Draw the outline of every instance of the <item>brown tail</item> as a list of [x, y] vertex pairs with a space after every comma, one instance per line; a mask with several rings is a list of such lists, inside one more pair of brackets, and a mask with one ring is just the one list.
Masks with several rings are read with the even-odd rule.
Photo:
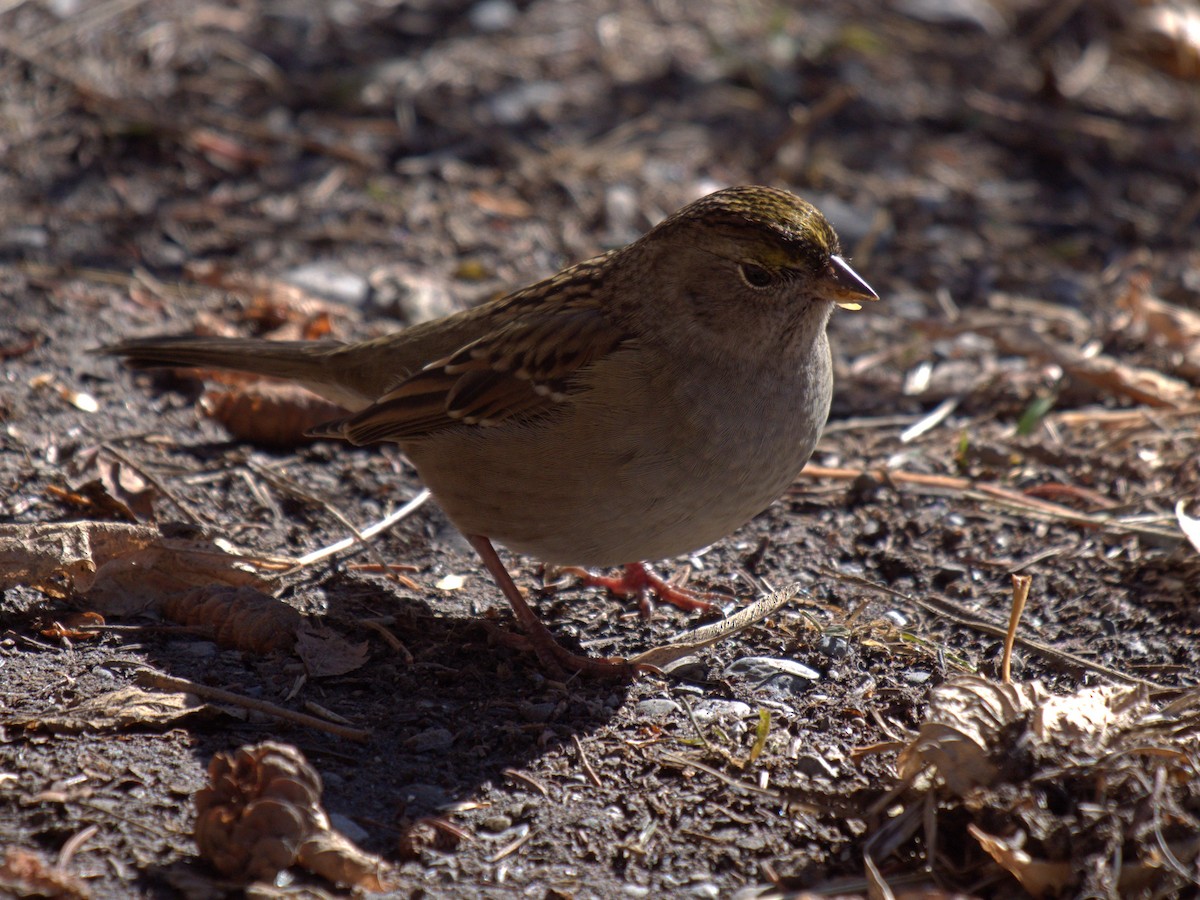
[[299, 341], [269, 341], [252, 339], [188, 336], [133, 339], [99, 348], [94, 352], [121, 357], [131, 368], [179, 367], [214, 368], [296, 379], [303, 377], [305, 370], [315, 375], [321, 362], [319, 350], [332, 348], [336, 344]]
[[275, 377], [296, 382], [348, 409], [361, 408], [373, 399], [344, 384], [330, 368], [330, 351], [343, 345], [335, 342], [285, 341], [188, 336], [137, 338], [99, 348], [94, 352], [121, 357], [129, 367], [140, 369], [166, 367], [223, 369]]

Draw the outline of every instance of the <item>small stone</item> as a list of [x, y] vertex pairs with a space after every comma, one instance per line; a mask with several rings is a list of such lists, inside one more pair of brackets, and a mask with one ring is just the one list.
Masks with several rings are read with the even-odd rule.
[[347, 838], [356, 843], [363, 843], [370, 837], [370, 833], [344, 814], [330, 813], [329, 818], [333, 828]]
[[820, 672], [793, 660], [764, 657], [746, 657], [733, 662], [724, 672], [725, 676], [739, 676], [760, 686], [769, 684], [795, 692], [800, 692], [805, 690], [821, 678]]
[[679, 704], [673, 700], [665, 698], [652, 698], [638, 702], [636, 709], [638, 718], [663, 718], [680, 710]]
[[402, 264], [393, 264], [376, 268], [367, 276], [368, 289], [365, 299], [368, 309], [398, 320], [407, 326], [444, 317], [456, 311], [455, 303], [445, 283], [441, 280]]
[[692, 654], [673, 661], [661, 667], [663, 672], [675, 678], [684, 679], [700, 680], [705, 678], [707, 671], [707, 666], [701, 658]]
[[518, 19], [519, 9], [509, 0], [483, 0], [473, 6], [468, 13], [470, 24], [477, 30], [484, 33], [494, 33], [510, 27]]
[[824, 633], [818, 641], [817, 646], [819, 650], [827, 656], [833, 659], [841, 659], [847, 655], [849, 648], [849, 643], [847, 639], [844, 635], [838, 634]]
[[483, 819], [480, 823], [481, 828], [489, 832], [497, 834], [504, 832], [512, 827], [513, 821], [511, 817], [503, 814], [493, 814]]
[[537, 703], [521, 702], [518, 706], [519, 714], [524, 721], [532, 723], [540, 723], [547, 722], [553, 714], [556, 706], [554, 701]]
[[362, 276], [328, 262], [314, 262], [293, 269], [283, 274], [283, 280], [317, 297], [353, 306], [360, 306], [368, 296], [368, 283]]
[[839, 772], [819, 755], [806, 753], [795, 757], [794, 766], [796, 772], [812, 777], [836, 778]]
[[700, 702], [693, 707], [693, 714], [697, 721], [704, 722], [722, 719], [743, 719], [753, 715], [753, 708], [744, 702], [730, 700], [714, 699]]
[[424, 753], [446, 750], [452, 746], [454, 739], [453, 735], [447, 728], [435, 727], [422, 732], [410, 739], [407, 743], [415, 752]]

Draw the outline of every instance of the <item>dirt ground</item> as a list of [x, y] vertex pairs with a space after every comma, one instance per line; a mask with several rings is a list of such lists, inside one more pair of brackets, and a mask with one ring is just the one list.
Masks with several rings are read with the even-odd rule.
[[[1200, 683], [1200, 555], [1180, 527], [1200, 513], [1200, 90], [1200, 49], [1164, 39], [1136, 3], [936, 2], [688, 3], [678, 0], [336, 2], [0, 2], [0, 521], [15, 535], [69, 522], [142, 523], [163, 537], [291, 561], [366, 527], [418, 494], [416, 475], [394, 447], [354, 449], [325, 442], [272, 447], [236, 436], [199, 408], [203, 384], [188, 377], [130, 372], [87, 350], [128, 336], [175, 332], [372, 336], [488, 298], [636, 237], [666, 214], [717, 186], [754, 182], [790, 188], [825, 210], [881, 304], [833, 319], [837, 384], [831, 421], [808, 470], [783, 499], [724, 542], [660, 568], [720, 597], [727, 613], [793, 582], [806, 591], [763, 622], [699, 652], [674, 671], [621, 684], [549, 677], [533, 657], [498, 640], [511, 616], [482, 566], [431, 501], [371, 544], [271, 579], [264, 588], [324, 630], [322, 650], [249, 643], [221, 632], [226, 606], [206, 618], [124, 610], [65, 578], [14, 578], [11, 539], [0, 579], [0, 890], [17, 894], [16, 852], [44, 867], [35, 896], [216, 897], [239, 890], [197, 854], [193, 800], [214, 754], [269, 740], [296, 747], [320, 775], [332, 825], [386, 862], [394, 896], [763, 897], [812, 890], [863, 896], [883, 882], [993, 897], [1023, 896], [1022, 886], [968, 835], [968, 824], [1010, 835], [1019, 800], [1092, 825], [1021, 835], [1033, 855], [1072, 866], [1060, 895], [1118, 896], [1117, 864], [1157, 847], [1158, 873], [1136, 896], [1178, 896], [1196, 889], [1197, 862], [1171, 841], [1198, 823], [1196, 727], [1182, 736], [1181, 777], [1139, 772], [1149, 805], [1088, 793], [1072, 775], [1011, 779], [984, 817], [980, 802], [928, 804], [926, 825], [886, 841], [898, 750], [925, 718], [931, 689], [967, 671], [996, 679], [1015, 572], [1033, 577], [1013, 670], [1058, 692], [1140, 682], [1157, 705]], [[635, 603], [565, 584], [545, 590], [538, 561], [508, 557], [554, 633], [596, 654], [633, 654], [699, 624], [671, 607], [643, 620]], [[262, 711], [210, 696], [188, 715], [93, 716], [94, 707], [148, 672], [270, 704]], [[296, 867], [252, 896], [334, 896], [346, 889]], [[278, 707], [344, 724], [345, 735], [278, 716]], [[396, 582], [369, 568], [375, 560], [412, 567]], [[81, 611], [103, 615], [102, 629], [65, 624]], [[1151, 806], [1157, 831], [1136, 831]]]

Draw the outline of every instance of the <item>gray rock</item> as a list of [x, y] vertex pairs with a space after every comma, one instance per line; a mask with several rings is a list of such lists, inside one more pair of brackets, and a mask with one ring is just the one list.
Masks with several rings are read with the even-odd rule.
[[283, 280], [317, 297], [353, 306], [361, 306], [368, 295], [368, 285], [366, 279], [359, 275], [330, 262], [318, 261], [301, 266], [284, 273]]
[[731, 664], [724, 672], [725, 677], [735, 676], [743, 678], [759, 686], [770, 685], [796, 693], [803, 692], [822, 677], [819, 672], [794, 660], [764, 657], [744, 657]]
[[665, 698], [652, 698], [638, 702], [636, 706], [636, 713], [639, 718], [663, 718], [680, 710], [680, 705], [673, 700]]
[[454, 741], [453, 735], [447, 728], [435, 727], [420, 733], [409, 739], [408, 744], [416, 753], [427, 753], [445, 750], [450, 748]]

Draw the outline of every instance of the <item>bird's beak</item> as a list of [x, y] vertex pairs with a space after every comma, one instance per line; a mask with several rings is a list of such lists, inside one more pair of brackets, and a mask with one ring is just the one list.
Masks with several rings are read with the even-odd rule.
[[825, 297], [847, 310], [861, 310], [860, 301], [875, 301], [879, 299], [878, 295], [850, 266], [841, 256], [832, 255], [830, 269], [825, 285], [826, 289]]

